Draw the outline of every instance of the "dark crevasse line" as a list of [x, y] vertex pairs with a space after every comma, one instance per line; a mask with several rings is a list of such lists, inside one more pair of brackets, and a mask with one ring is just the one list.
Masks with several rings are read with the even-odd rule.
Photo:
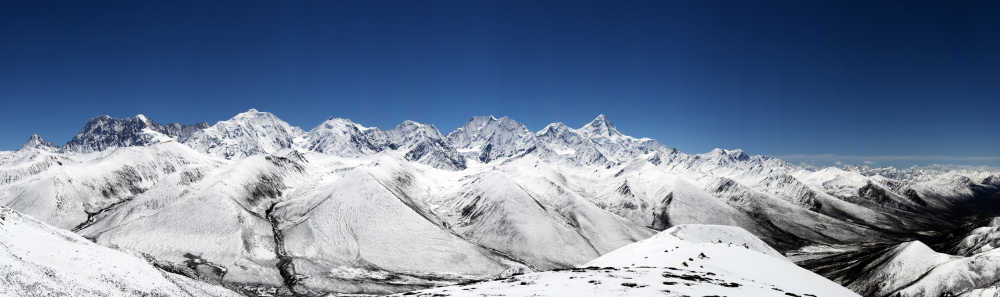
[[273, 203], [265, 212], [266, 218], [271, 226], [275, 245], [275, 253], [278, 260], [276, 266], [282, 279], [284, 284], [293, 296], [307, 296], [302, 292], [298, 292], [296, 288], [298, 284], [299, 280], [296, 275], [295, 267], [291, 256], [288, 256], [284, 243], [283, 233], [280, 229], [278, 219], [272, 214], [277, 204]]

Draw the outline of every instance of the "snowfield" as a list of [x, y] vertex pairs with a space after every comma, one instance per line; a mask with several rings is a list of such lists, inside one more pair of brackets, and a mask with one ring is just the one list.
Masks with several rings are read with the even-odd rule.
[[678, 225], [648, 239], [620, 248], [577, 268], [525, 274], [492, 281], [404, 293], [397, 296], [748, 296], [859, 296], [844, 287], [795, 265], [760, 240], [744, 230], [735, 227], [707, 225]]

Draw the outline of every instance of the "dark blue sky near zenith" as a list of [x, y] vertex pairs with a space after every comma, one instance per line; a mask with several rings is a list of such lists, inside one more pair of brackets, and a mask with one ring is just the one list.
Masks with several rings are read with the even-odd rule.
[[60, 145], [68, 140], [92, 117], [103, 114], [122, 118], [142, 113], [159, 122], [215, 122], [251, 108], [268, 111], [307, 130], [331, 116], [346, 117], [367, 126], [389, 128], [406, 119], [435, 124], [444, 134], [476, 115], [507, 115], [535, 130], [554, 120], [578, 127], [602, 112], [627, 135], [652, 138], [691, 154], [722, 147], [785, 157], [794, 162], [846, 162], [901, 166], [936, 163], [1000, 165], [1000, 7], [996, 1], [602, 1], [64, 1], [19, 1], [3, 3], [0, 19], [0, 150], [16, 149], [34, 132]]

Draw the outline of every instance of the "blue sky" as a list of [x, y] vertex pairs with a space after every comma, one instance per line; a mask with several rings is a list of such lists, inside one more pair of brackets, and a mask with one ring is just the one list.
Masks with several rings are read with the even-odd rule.
[[365, 125], [387, 128], [407, 119], [435, 124], [445, 133], [476, 115], [508, 115], [535, 130], [554, 120], [578, 127], [603, 112], [626, 134], [650, 137], [687, 152], [703, 152], [715, 147], [742, 148], [748, 152], [785, 156], [795, 161], [878, 160], [879, 164], [903, 165], [929, 163], [1000, 164], [1000, 134], [996, 120], [1000, 102], [1000, 10], [992, 2], [836, 1], [676, 1], [543, 2], [531, 1], [286, 1], [68, 2], [22, 1], [0, 9], [0, 149], [17, 149], [33, 132], [61, 145], [90, 118], [101, 114], [122, 117], [143, 113], [160, 122], [218, 122], [250, 108], [273, 112], [290, 123], [309, 129], [330, 116], [347, 117]]

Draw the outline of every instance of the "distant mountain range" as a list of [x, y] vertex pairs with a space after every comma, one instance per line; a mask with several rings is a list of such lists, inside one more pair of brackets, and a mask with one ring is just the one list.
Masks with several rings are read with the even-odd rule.
[[[428, 124], [406, 121], [389, 130], [362, 126], [347, 119], [331, 118], [308, 131], [292, 126], [270, 113], [251, 110], [212, 125], [160, 124], [144, 116], [120, 119], [103, 116], [92, 119], [67, 143], [58, 147], [33, 134], [20, 150], [0, 152], [0, 204], [19, 216], [31, 216], [46, 228], [70, 230], [101, 245], [140, 257], [163, 273], [183, 275], [202, 286], [249, 295], [320, 295], [330, 293], [393, 293], [463, 283], [586, 267], [601, 256], [649, 238], [666, 238], [663, 231], [681, 226], [726, 225], [745, 230], [777, 252], [763, 253], [782, 261], [783, 254], [865, 296], [981, 295], [996, 291], [1000, 270], [981, 266], [997, 241], [990, 222], [1000, 198], [1000, 173], [987, 169], [902, 169], [855, 167], [806, 168], [764, 155], [750, 155], [738, 149], [717, 149], [699, 155], [681, 152], [652, 139], [627, 136], [602, 115], [578, 129], [554, 122], [536, 133], [509, 117], [476, 117], [447, 135]], [[713, 227], [704, 232], [733, 235], [735, 231]], [[803, 294], [838, 296], [836, 289]], [[665, 265], [652, 273], [666, 274]]]

